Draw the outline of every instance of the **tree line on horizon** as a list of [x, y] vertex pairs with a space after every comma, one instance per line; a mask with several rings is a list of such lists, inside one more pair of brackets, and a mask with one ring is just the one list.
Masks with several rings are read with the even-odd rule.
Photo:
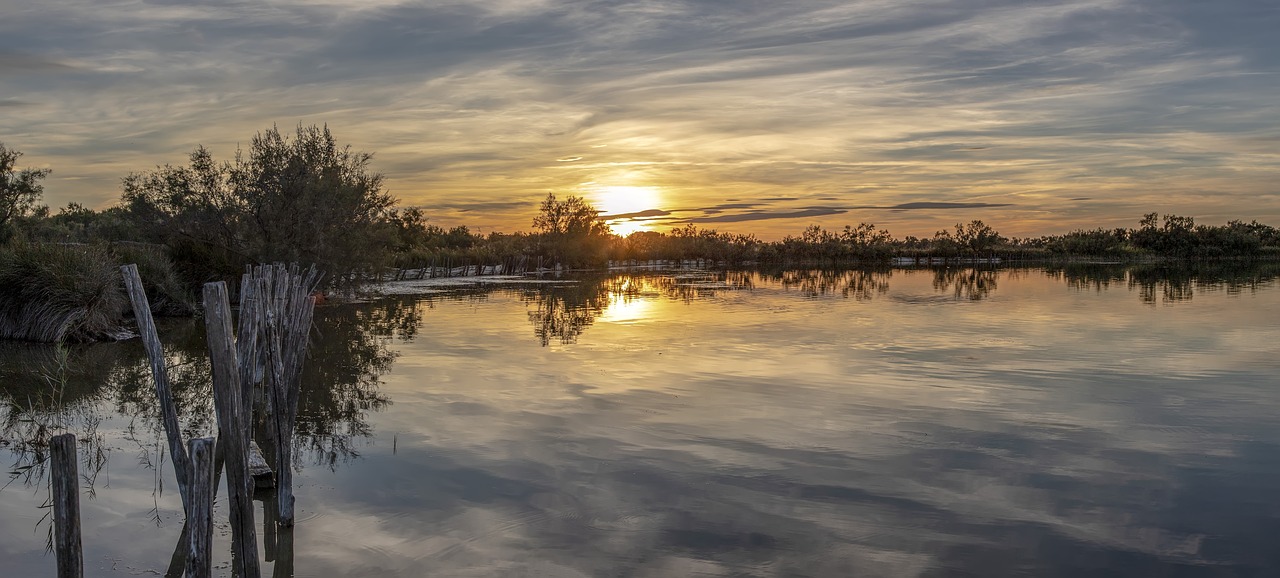
[[[299, 125], [291, 136], [273, 127], [255, 135], [232, 159], [218, 162], [205, 147], [198, 147], [183, 165], [166, 165], [123, 177], [119, 203], [98, 211], [73, 202], [56, 211], [41, 203], [47, 169], [19, 169], [20, 152], [0, 145], [0, 338], [30, 333], [29, 324], [52, 328], [51, 335], [81, 334], [99, 339], [106, 323], [125, 303], [117, 288], [119, 263], [137, 262], [159, 314], [190, 314], [195, 288], [210, 280], [235, 280], [248, 264], [279, 261], [315, 265], [327, 274], [326, 289], [346, 290], [393, 267], [404, 269], [450, 264], [489, 265], [516, 260], [562, 268], [599, 268], [612, 261], [701, 260], [727, 265], [885, 264], [894, 258], [995, 258], [1026, 260], [1089, 258], [1116, 260], [1280, 257], [1280, 229], [1254, 221], [1204, 226], [1185, 216], [1146, 214], [1134, 228], [1081, 230], [1032, 238], [1008, 238], [978, 219], [925, 238], [894, 238], [887, 230], [865, 223], [832, 231], [815, 224], [775, 242], [686, 224], [666, 232], [642, 231], [624, 237], [612, 234], [594, 207], [581, 197], [548, 195], [538, 207], [529, 232], [479, 234], [462, 225], [446, 229], [431, 223], [423, 208], [404, 207], [383, 188], [383, 176], [371, 169], [372, 155], [340, 145], [327, 127]], [[80, 308], [72, 321], [49, 312]]]

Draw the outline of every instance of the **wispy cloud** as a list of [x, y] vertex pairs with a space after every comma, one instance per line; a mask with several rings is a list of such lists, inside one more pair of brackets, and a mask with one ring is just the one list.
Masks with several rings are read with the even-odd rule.
[[768, 212], [762, 211], [715, 216], [690, 218], [686, 222], [697, 223], [728, 223], [780, 219], [791, 219], [844, 214], [847, 210], [831, 208], [815, 208], [789, 212]]
[[[1276, 12], [1244, 0], [1216, 3], [1211, 11], [1190, 0], [1082, 0], [1070, 2], [871, 1], [576, 3], [512, 0], [469, 2], [225, 2], [194, 4], [127, 0], [104, 6], [84, 0], [53, 0], [37, 3], [6, 2], [0, 26], [0, 103], [29, 103], [23, 114], [0, 117], [3, 142], [54, 168], [47, 200], [106, 203], [116, 196], [119, 176], [159, 164], [179, 161], [199, 143], [224, 156], [271, 124], [328, 123], [340, 139], [374, 152], [394, 194], [435, 210], [437, 221], [473, 222], [478, 216], [441, 203], [453, 197], [509, 204], [483, 216], [488, 227], [521, 228], [546, 192], [573, 193], [585, 182], [660, 186], [670, 207], [763, 202], [763, 213], [794, 213], [817, 202], [855, 207], [933, 202], [1005, 204], [1010, 228], [1036, 229], [1132, 218], [1146, 210], [1175, 210], [1208, 218], [1279, 217], [1280, 135], [1280, 41], [1275, 40]], [[939, 225], [929, 212], [887, 216], [903, 227], [926, 231]], [[753, 223], [768, 233], [793, 225]]]
[[650, 209], [629, 213], [609, 214], [600, 215], [601, 219], [613, 220], [661, 217], [671, 215], [670, 211], [655, 209]]

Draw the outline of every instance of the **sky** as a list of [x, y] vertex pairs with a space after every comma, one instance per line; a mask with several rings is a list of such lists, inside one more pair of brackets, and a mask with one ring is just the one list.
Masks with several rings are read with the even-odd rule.
[[1146, 212], [1185, 214], [1212, 225], [1239, 218], [1280, 225], [1280, 17], [1274, 0], [936, 0], [664, 0], [268, 1], [0, 0], [0, 143], [25, 153], [24, 166], [51, 168], [44, 202], [105, 208], [118, 201], [122, 176], [180, 163], [200, 144], [226, 160], [262, 129], [326, 123], [340, 142], [374, 155], [373, 167], [404, 206], [422, 206], [434, 225], [467, 225], [477, 232], [528, 230], [538, 202], [548, 194], [583, 196], [606, 214], [617, 232], [694, 225], [773, 239], [817, 223], [829, 228], [872, 222], [898, 236], [927, 234], [978, 218], [1008, 235], [1053, 234], [1080, 228], [1134, 226]]

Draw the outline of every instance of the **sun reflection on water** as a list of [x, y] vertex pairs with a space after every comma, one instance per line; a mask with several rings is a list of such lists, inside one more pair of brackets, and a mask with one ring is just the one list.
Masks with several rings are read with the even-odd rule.
[[609, 292], [607, 304], [599, 319], [603, 322], [621, 324], [632, 324], [645, 322], [654, 315], [658, 297], [654, 294], [646, 294], [644, 284], [635, 278], [627, 278], [620, 286]]

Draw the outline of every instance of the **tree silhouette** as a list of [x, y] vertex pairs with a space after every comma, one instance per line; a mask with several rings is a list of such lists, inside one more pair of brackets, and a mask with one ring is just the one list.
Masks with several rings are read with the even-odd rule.
[[35, 209], [44, 192], [41, 181], [51, 173], [51, 169], [16, 169], [16, 163], [23, 153], [5, 147], [3, 143], [0, 143], [0, 242], [7, 241], [12, 235], [12, 224], [15, 219], [26, 216]]

